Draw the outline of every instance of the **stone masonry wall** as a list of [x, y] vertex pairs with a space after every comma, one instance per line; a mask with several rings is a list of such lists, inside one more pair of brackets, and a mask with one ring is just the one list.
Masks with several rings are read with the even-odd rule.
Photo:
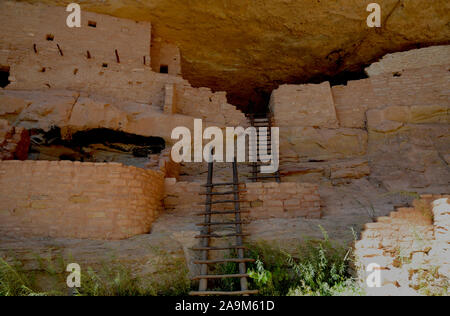
[[434, 199], [433, 197], [432, 207], [434, 223], [434, 242], [431, 251], [428, 253], [431, 259], [430, 261], [439, 265], [439, 273], [450, 278], [450, 200], [448, 196], [440, 199]]
[[171, 148], [166, 148], [159, 154], [154, 154], [149, 156], [149, 162], [145, 166], [146, 168], [161, 171], [164, 175], [165, 178], [173, 178], [177, 179], [179, 177], [180, 169], [180, 165], [174, 162], [171, 158]]
[[425, 48], [408, 50], [409, 51], [386, 55], [381, 60], [370, 65], [365, 71], [370, 77], [386, 73], [401, 73], [406, 69], [420, 68], [438, 65], [444, 65], [448, 64], [450, 53], [450, 46], [433, 46]]
[[0, 234], [5, 235], [105, 239], [122, 239], [149, 232], [152, 224], [162, 209], [163, 188], [163, 176], [161, 172], [130, 167], [115, 163], [86, 163], [63, 161], [56, 162], [44, 161], [0, 161]]
[[[330, 86], [328, 82], [317, 85], [282, 85], [272, 93], [270, 105], [274, 118], [274, 125], [280, 127], [280, 159], [281, 173], [298, 181], [315, 181], [326, 178], [336, 181], [330, 174], [333, 169], [335, 174], [358, 178], [370, 174], [382, 182], [389, 190], [416, 190], [438, 192], [447, 192], [449, 187], [450, 167], [450, 97], [448, 86], [450, 78], [448, 58], [450, 49], [447, 45], [438, 47], [388, 55], [382, 59], [370, 78], [348, 82], [345, 86]], [[433, 63], [426, 62], [431, 50], [439, 58]], [[340, 171], [342, 165], [345, 170]]]
[[[420, 290], [419, 275], [427, 271], [436, 277], [450, 278], [448, 248], [450, 239], [448, 231], [449, 227], [450, 204], [448, 199], [450, 196], [428, 195], [422, 195], [420, 200], [414, 200], [414, 207], [408, 208], [399, 208], [388, 216], [377, 218], [377, 222], [366, 224], [360, 240], [355, 243], [355, 254], [358, 261], [358, 269], [360, 277], [365, 280], [367, 276], [366, 269], [369, 264], [374, 263], [378, 264], [381, 269], [382, 288], [367, 289], [369, 293], [380, 294], [411, 294], [411, 289]], [[434, 271], [438, 267], [438, 276]]]
[[[10, 71], [8, 90], [31, 90], [35, 91], [52, 89], [69, 90], [107, 98], [120, 102], [128, 101], [158, 107], [162, 113], [165, 103], [166, 84], [173, 85], [177, 93], [178, 113], [220, 123], [245, 119], [244, 115], [229, 104], [222, 93], [214, 93], [209, 89], [193, 89], [188, 82], [175, 74], [169, 69], [169, 74], [154, 72], [150, 68], [151, 32], [151, 24], [146, 22], [138, 22], [82, 11], [82, 28], [70, 28], [66, 26], [67, 13], [64, 7], [53, 7], [6, 1], [1, 1], [0, 6], [0, 16], [5, 25], [0, 31], [0, 66], [9, 67]], [[226, 110], [219, 118], [217, 111], [218, 108]], [[88, 25], [95, 21], [95, 28]], [[157, 56], [163, 60], [166, 56]], [[159, 54], [165, 54], [163, 49]]]
[[273, 218], [292, 218], [296, 217], [321, 218], [321, 203], [317, 185], [306, 183], [297, 183], [293, 182], [279, 183], [267, 183], [258, 182], [254, 183], [246, 183], [246, 192], [243, 197], [250, 203], [250, 217], [258, 219]]
[[182, 74], [181, 65], [181, 59], [180, 52], [179, 48], [175, 45], [170, 43], [165, 42], [160, 38], [153, 38], [151, 45], [151, 66], [154, 72], [160, 72], [162, 65], [167, 67], [168, 74], [176, 76]]
[[[321, 214], [321, 203], [317, 185], [306, 183], [265, 183], [257, 182], [255, 183], [246, 183], [240, 186], [244, 192], [240, 194], [240, 199], [247, 202], [241, 202], [242, 208], [250, 212], [243, 217], [254, 219], [283, 218], [305, 217], [310, 218], [320, 218]], [[178, 212], [188, 213], [197, 213], [204, 209], [200, 204], [204, 202], [205, 196], [200, 194], [205, 192], [205, 188], [200, 183], [190, 182], [178, 182], [174, 179], [166, 179], [165, 186], [166, 190], [164, 202], [166, 209]], [[234, 207], [230, 202], [229, 208]]]
[[180, 212], [184, 214], [192, 214], [200, 212], [203, 208], [200, 204], [205, 201], [205, 196], [199, 195], [204, 192], [205, 192], [205, 188], [201, 186], [201, 183], [191, 182], [187, 182], [181, 181], [177, 182], [175, 178], [165, 178], [165, 190], [164, 205], [165, 209], [169, 212], [173, 211], [176, 212]]

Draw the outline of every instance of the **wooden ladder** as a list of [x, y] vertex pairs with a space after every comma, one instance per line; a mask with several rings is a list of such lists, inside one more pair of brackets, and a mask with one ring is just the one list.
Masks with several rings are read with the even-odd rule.
[[[263, 113], [261, 114], [251, 114], [248, 116], [250, 120], [251, 126], [258, 128], [261, 127], [267, 127], [267, 153], [271, 154], [272, 149], [271, 147], [272, 141], [271, 137], [272, 117], [272, 113]], [[253, 182], [268, 180], [274, 180], [278, 183], [282, 182], [281, 181], [279, 170], [272, 174], [261, 174], [260, 170], [260, 166], [265, 163], [259, 162], [251, 162], [251, 177], [248, 178]], [[250, 148], [252, 154], [255, 159], [257, 156], [259, 148], [259, 129], [258, 132], [258, 140], [256, 148]]]
[[[243, 233], [242, 225], [248, 223], [241, 218], [242, 213], [240, 204], [239, 193], [244, 191], [240, 190], [236, 161], [232, 162], [233, 176], [233, 182], [229, 183], [213, 183], [213, 162], [208, 162], [208, 174], [207, 178], [205, 198], [205, 211], [196, 215], [204, 216], [204, 222], [197, 225], [202, 227], [201, 234], [195, 237], [201, 239], [201, 246], [192, 249], [201, 252], [201, 259], [193, 262], [202, 266], [200, 275], [194, 277], [193, 280], [199, 280], [199, 290], [190, 292], [190, 295], [196, 296], [219, 295], [242, 295], [247, 296], [251, 294], [257, 294], [258, 290], [248, 290], [248, 284], [246, 266], [246, 262], [254, 262], [255, 259], [245, 258], [245, 246], [243, 246], [243, 237], [248, 235]], [[241, 291], [208, 291], [208, 281], [212, 279], [224, 279], [227, 278], [239, 278]], [[209, 274], [209, 265], [230, 262], [239, 264], [239, 273], [219, 275], [215, 274]], [[237, 254], [237, 258], [227, 258], [210, 260], [209, 255], [211, 251], [218, 251], [221, 250], [235, 250]], [[235, 237], [235, 244], [227, 246], [211, 247], [210, 244], [212, 238], [226, 238], [228, 237]], [[235, 226], [235, 233], [229, 234], [217, 234], [213, 233], [213, 227], [228, 226], [230, 225]], [[212, 221], [213, 215], [224, 215], [229, 214], [234, 215], [234, 219], [228, 222], [221, 221], [217, 222]], [[220, 204], [233, 203], [235, 209], [227, 210], [212, 210], [213, 205], [222, 205]], [[232, 195], [233, 199], [227, 199], [222, 197]], [[225, 191], [216, 192], [215, 188], [220, 188]], [[213, 197], [220, 197], [220, 200], [214, 200]]]

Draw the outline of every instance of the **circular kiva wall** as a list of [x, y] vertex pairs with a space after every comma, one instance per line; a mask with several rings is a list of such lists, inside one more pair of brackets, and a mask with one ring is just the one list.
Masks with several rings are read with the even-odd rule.
[[164, 177], [162, 172], [131, 167], [116, 163], [88, 163], [64, 161], [0, 161], [0, 234], [5, 235], [107, 239], [121, 239], [149, 232], [152, 224], [162, 207]]

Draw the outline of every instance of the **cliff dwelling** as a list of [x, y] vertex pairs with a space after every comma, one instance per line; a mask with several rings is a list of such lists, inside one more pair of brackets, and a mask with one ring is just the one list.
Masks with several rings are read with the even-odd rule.
[[[380, 27], [367, 27], [367, 1], [260, 1], [260, 7], [245, 1], [221, 1], [207, 6], [199, 1], [115, 1], [111, 4], [91, 0], [81, 2], [80, 26], [69, 27], [67, 1], [9, 1], [0, 2], [0, 137], [0, 284], [7, 284], [3, 266], [16, 264], [23, 275], [39, 275], [38, 282], [17, 295], [68, 291], [65, 282], [50, 283], [39, 263], [64, 261], [101, 274], [103, 265], [120, 265], [136, 280], [152, 289], [138, 294], [165, 295], [336, 295], [341, 294], [382, 295], [448, 295], [450, 202], [450, 33], [447, 1], [378, 1], [382, 14]], [[311, 261], [319, 249], [330, 255], [342, 248], [344, 254], [327, 266], [327, 275], [340, 263], [340, 277], [331, 276], [325, 287], [315, 279], [308, 284], [301, 266], [317, 267]], [[224, 147], [207, 147], [232, 127], [242, 131], [223, 138]], [[84, 278], [81, 285], [71, 288], [69, 294], [92, 295]], [[381, 271], [377, 286], [367, 281], [372, 271]], [[239, 160], [239, 140], [242, 135], [246, 153]], [[180, 129], [190, 131], [188, 139], [182, 139]], [[99, 295], [117, 295], [112, 287]], [[262, 147], [270, 160], [260, 160]], [[263, 171], [276, 160], [274, 171]], [[261, 270], [270, 276], [261, 282]], [[65, 268], [58, 268], [57, 275], [65, 275]], [[188, 141], [181, 151], [176, 145]]]

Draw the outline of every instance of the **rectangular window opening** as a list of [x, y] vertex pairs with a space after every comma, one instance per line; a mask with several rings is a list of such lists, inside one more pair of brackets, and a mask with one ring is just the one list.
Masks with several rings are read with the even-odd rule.
[[169, 69], [168, 65], [161, 65], [160, 68], [160, 73], [167, 74], [168, 74], [169, 70]]
[[7, 66], [0, 65], [0, 87], [3, 88], [4, 88], [10, 84], [9, 78], [10, 74], [10, 68], [11, 67]]
[[95, 21], [88, 21], [88, 26], [91, 27], [96, 28], [97, 24]]
[[54, 39], [54, 35], [50, 34], [47, 34], [46, 36], [46, 40], [49, 41], [53, 41]]

